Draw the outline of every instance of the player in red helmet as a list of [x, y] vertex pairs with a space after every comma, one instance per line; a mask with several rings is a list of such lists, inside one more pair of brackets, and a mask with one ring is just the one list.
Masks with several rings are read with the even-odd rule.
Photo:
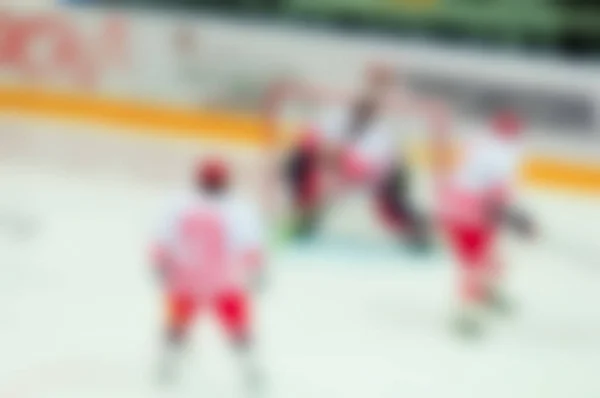
[[508, 225], [524, 235], [531, 236], [533, 231], [532, 226], [528, 218], [514, 208], [515, 183], [521, 158], [521, 137], [524, 126], [518, 115], [509, 111], [503, 111], [493, 114], [486, 130], [481, 131], [472, 140], [462, 147], [463, 153], [451, 169], [440, 171], [444, 173], [439, 179], [440, 184], [439, 208], [443, 227], [447, 240], [459, 266], [459, 290], [461, 310], [458, 319], [459, 330], [467, 335], [478, 334], [482, 331], [482, 311], [487, 308], [507, 310], [508, 303], [502, 290], [501, 277], [504, 267], [498, 252], [497, 237], [501, 226]]
[[221, 158], [210, 158], [210, 159], [202, 161], [197, 165], [196, 174], [196, 183], [199, 189], [208, 192], [220, 192], [228, 190], [230, 176], [228, 168]]
[[210, 158], [199, 163], [194, 171], [194, 189], [190, 192], [176, 196], [163, 215], [153, 240], [153, 262], [156, 272], [160, 275], [168, 310], [165, 322], [165, 351], [161, 363], [161, 377], [169, 381], [175, 376], [185, 342], [198, 312], [214, 312], [240, 358], [246, 381], [256, 388], [260, 373], [253, 354], [253, 347], [250, 282], [261, 268], [265, 252], [262, 227], [257, 213], [247, 202], [238, 200], [230, 192], [230, 173], [225, 163], [220, 158]]

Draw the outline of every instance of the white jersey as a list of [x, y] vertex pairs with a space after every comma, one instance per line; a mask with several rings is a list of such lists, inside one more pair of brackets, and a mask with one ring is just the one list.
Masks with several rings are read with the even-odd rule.
[[154, 240], [155, 244], [169, 255], [169, 277], [167, 283], [169, 289], [201, 294], [213, 294], [226, 289], [241, 287], [250, 271], [246, 259], [249, 253], [258, 252], [262, 253], [264, 249], [264, 231], [257, 212], [246, 202], [227, 196], [206, 196], [199, 194], [187, 194], [178, 196], [171, 200], [158, 226]]
[[506, 201], [510, 199], [511, 191], [516, 178], [521, 157], [521, 149], [517, 142], [500, 137], [490, 136], [488, 131], [485, 136], [479, 136], [465, 145], [463, 155], [444, 186], [441, 197], [441, 217], [450, 220], [459, 220], [477, 223], [486, 222], [488, 218], [488, 205], [490, 199]]
[[517, 177], [518, 168], [521, 156], [521, 149], [518, 143], [513, 140], [495, 136], [490, 136], [489, 132], [484, 132], [485, 136], [480, 136], [467, 143], [464, 149], [464, 154], [453, 174], [453, 184], [458, 188], [474, 193], [488, 192], [492, 190], [510, 188]]
[[398, 135], [391, 121], [382, 116], [377, 116], [365, 126], [363, 131], [354, 140], [347, 138], [352, 116], [351, 106], [345, 107], [332, 107], [325, 110], [315, 123], [315, 128], [325, 142], [342, 147], [352, 157], [352, 161], [371, 172], [376, 173], [387, 168], [393, 164], [398, 155], [399, 149]]

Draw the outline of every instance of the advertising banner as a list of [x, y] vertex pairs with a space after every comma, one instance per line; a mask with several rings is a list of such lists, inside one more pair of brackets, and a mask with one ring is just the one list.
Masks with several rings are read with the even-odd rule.
[[101, 18], [90, 16], [75, 18], [59, 12], [5, 12], [0, 12], [0, 79], [5, 82], [84, 90], [95, 89], [107, 85], [111, 75], [119, 75], [123, 77], [130, 73], [128, 58], [131, 44], [129, 19], [117, 16], [108, 16]]
[[599, 136], [600, 82], [597, 69], [563, 65], [546, 60], [518, 59], [500, 54], [486, 54], [457, 49], [449, 50], [389, 39], [350, 38], [334, 34], [272, 26], [236, 23], [181, 15], [164, 16], [136, 13], [118, 15], [96, 11], [80, 10], [46, 12], [6, 11], [0, 12], [0, 83], [22, 84], [51, 89], [92, 93], [98, 96], [171, 106], [178, 109], [219, 110], [256, 114], [271, 81], [281, 75], [304, 79], [327, 90], [351, 90], [356, 87], [366, 66], [374, 62], [387, 62], [397, 67], [400, 76], [419, 94], [432, 95], [445, 101], [459, 116], [481, 118], [489, 107], [502, 103], [519, 109], [537, 127]]

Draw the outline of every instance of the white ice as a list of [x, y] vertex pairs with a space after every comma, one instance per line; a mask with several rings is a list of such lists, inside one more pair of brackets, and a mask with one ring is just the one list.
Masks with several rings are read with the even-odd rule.
[[[534, 244], [507, 241], [508, 285], [519, 309], [511, 318], [491, 317], [485, 339], [468, 343], [456, 339], [450, 331], [454, 275], [450, 260], [443, 252], [422, 260], [408, 257], [366, 259], [352, 263], [298, 251], [274, 254], [267, 289], [256, 304], [257, 339], [267, 375], [269, 397], [294, 398], [395, 398], [400, 397], [521, 398], [600, 398], [600, 266], [594, 266], [594, 250], [600, 257], [600, 202], [595, 198], [528, 190], [524, 203], [538, 218], [546, 237]], [[153, 377], [160, 333], [161, 299], [145, 259], [147, 238], [168, 179], [166, 148], [154, 151], [144, 178], [121, 173], [129, 156], [106, 149], [123, 141], [136, 143], [143, 138], [118, 136], [109, 145], [94, 135], [97, 128], [35, 122], [5, 116], [1, 121], [3, 150], [0, 165], [0, 278], [0, 398], [130, 398], [164, 396], [217, 398], [241, 396], [235, 359], [211, 318], [200, 319], [186, 364], [185, 377], [175, 391], [156, 390]], [[103, 161], [94, 165], [88, 152], [101, 147], [88, 144], [95, 139], [104, 146]], [[29, 229], [15, 230], [13, 220], [24, 221]], [[56, 149], [68, 141], [78, 141], [70, 150]], [[39, 138], [47, 135], [53, 139], [42, 145]], [[28, 137], [25, 143], [13, 137]]]

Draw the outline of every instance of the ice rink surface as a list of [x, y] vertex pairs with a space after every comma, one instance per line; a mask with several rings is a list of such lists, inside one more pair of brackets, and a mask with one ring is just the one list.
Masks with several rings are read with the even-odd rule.
[[[294, 398], [378, 398], [417, 397], [476, 398], [595, 398], [600, 396], [600, 267], [593, 257], [600, 252], [600, 203], [598, 198], [527, 190], [523, 203], [537, 218], [546, 237], [532, 245], [507, 239], [508, 285], [518, 307], [511, 318], [490, 317], [486, 337], [474, 343], [457, 340], [448, 326], [453, 309], [453, 267], [443, 250], [424, 258], [367, 256], [345, 260], [304, 251], [279, 249], [272, 257], [267, 290], [259, 298], [255, 310], [259, 348], [267, 374], [269, 397]], [[157, 390], [153, 378], [158, 351], [160, 318], [163, 310], [160, 295], [145, 258], [148, 237], [165, 189], [115, 173], [87, 173], [72, 164], [67, 167], [14, 155], [4, 150], [0, 168], [0, 398], [38, 398], [241, 397], [235, 358], [209, 316], [199, 320], [181, 385], [173, 391]], [[3, 129], [49, 128], [3, 120]], [[119, 170], [108, 159], [104, 165]]]

